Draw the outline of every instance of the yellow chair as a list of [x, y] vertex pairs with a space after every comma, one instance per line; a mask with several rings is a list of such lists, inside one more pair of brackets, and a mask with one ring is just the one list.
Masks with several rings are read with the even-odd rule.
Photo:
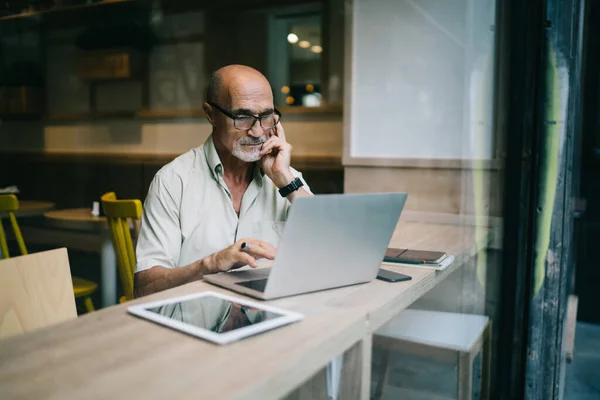
[[[26, 255], [27, 251], [22, 234], [21, 232], [14, 213], [19, 207], [19, 203], [17, 197], [12, 194], [6, 194], [4, 195], [0, 195], [0, 212], [4, 212], [8, 214], [14, 233], [16, 239], [22, 255]], [[2, 252], [3, 258], [10, 258], [5, 232], [0, 217], [0, 245]]]
[[142, 205], [141, 201], [136, 199], [130, 200], [117, 200], [115, 192], [110, 192], [105, 194], [101, 197], [104, 213], [108, 220], [113, 244], [117, 258], [119, 274], [124, 293], [120, 300], [121, 303], [130, 300], [134, 298], [133, 290], [134, 276], [136, 261], [135, 251], [131, 234], [129, 220], [132, 220], [135, 231], [136, 239], [138, 234], [139, 221], [142, 215]]
[[[24, 240], [16, 219], [14, 212], [19, 209], [19, 202], [16, 196], [11, 193], [6, 195], [0, 195], [0, 212], [4, 212], [8, 213], [14, 233], [16, 239], [22, 255], [27, 255], [28, 253]], [[77, 277], [72, 277], [73, 291], [76, 298], [83, 298], [85, 307], [87, 312], [91, 312], [95, 310], [93, 303], [90, 296], [96, 291], [98, 285], [91, 281]], [[10, 257], [5, 233], [0, 218], [0, 245], [4, 259]]]

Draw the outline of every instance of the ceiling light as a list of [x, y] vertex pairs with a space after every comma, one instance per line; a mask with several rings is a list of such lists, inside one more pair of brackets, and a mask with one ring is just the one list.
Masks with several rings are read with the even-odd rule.
[[298, 36], [295, 34], [294, 33], [290, 33], [289, 35], [288, 33], [287, 39], [289, 43], [293, 44], [297, 42], [298, 42]]
[[311, 51], [315, 53], [321, 53], [323, 49], [322, 48], [321, 46], [315, 45], [316, 46], [312, 46]]
[[311, 44], [310, 43], [309, 41], [303, 40], [298, 43], [299, 47], [304, 48], [309, 48]]

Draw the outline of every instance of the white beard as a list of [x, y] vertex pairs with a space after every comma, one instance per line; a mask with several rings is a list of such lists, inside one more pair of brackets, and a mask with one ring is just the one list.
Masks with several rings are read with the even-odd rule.
[[261, 146], [255, 146], [251, 147], [246, 150], [243, 145], [236, 144], [232, 151], [232, 155], [245, 162], [255, 162], [261, 159], [260, 150], [261, 152]]

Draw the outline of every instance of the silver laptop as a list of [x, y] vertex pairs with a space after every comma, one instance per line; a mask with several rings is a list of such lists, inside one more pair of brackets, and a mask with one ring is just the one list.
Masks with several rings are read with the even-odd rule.
[[276, 258], [271, 268], [230, 272], [204, 276], [205, 281], [257, 298], [265, 300], [350, 285], [371, 281], [376, 277], [407, 197], [407, 193], [388, 193], [384, 194], [363, 194], [321, 195], [297, 198], [291, 208], [278, 248]]

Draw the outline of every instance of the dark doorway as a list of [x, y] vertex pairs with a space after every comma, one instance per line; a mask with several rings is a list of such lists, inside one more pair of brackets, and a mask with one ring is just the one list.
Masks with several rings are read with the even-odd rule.
[[600, 51], [600, 3], [596, 1], [587, 2], [587, 17], [583, 47], [584, 58], [582, 84], [583, 90], [580, 161], [579, 159], [580, 177], [578, 195], [580, 202], [576, 223], [576, 257], [575, 292], [579, 298], [578, 315], [578, 320], [587, 322], [600, 323], [600, 267], [597, 251], [600, 247]]

